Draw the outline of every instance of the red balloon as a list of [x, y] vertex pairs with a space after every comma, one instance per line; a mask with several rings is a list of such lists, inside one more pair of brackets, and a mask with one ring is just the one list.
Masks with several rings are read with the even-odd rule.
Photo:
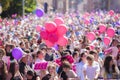
[[48, 32], [46, 30], [42, 30], [40, 33], [41, 38], [45, 40], [49, 39], [48, 38]]
[[115, 33], [115, 32], [114, 28], [108, 28], [106, 34], [107, 32], [108, 37], [114, 37]]
[[110, 16], [113, 16], [114, 15], [114, 11], [112, 10], [110, 10], [109, 13]]
[[57, 42], [58, 40], [58, 35], [54, 33], [50, 33], [48, 36], [48, 40], [53, 43]]
[[37, 25], [39, 26], [36, 26], [36, 31], [39, 32], [41, 31], [41, 26]]
[[62, 37], [60, 37], [57, 43], [58, 45], [62, 46], [66, 46], [68, 42], [68, 39], [64, 36]]
[[106, 46], [108, 46], [110, 44], [111, 40], [109, 37], [105, 37], [103, 41]]
[[59, 17], [60, 18], [55, 18], [54, 21], [56, 24], [58, 26], [62, 24], [64, 24], [64, 20], [63, 19]]
[[94, 40], [96, 35], [95, 34], [94, 32], [90, 32], [85, 36], [89, 39], [87, 40], [93, 41]]
[[54, 32], [57, 28], [55, 23], [53, 22], [46, 22], [45, 25], [46, 30], [49, 32]]
[[100, 24], [99, 26], [99, 30], [101, 34], [102, 33], [106, 31], [106, 26], [104, 24]]
[[53, 47], [55, 45], [53, 43], [47, 40], [45, 40], [45, 45], [46, 43], [47, 47]]
[[62, 24], [61, 25], [57, 27], [57, 31], [59, 36], [64, 36], [62, 35], [66, 34], [67, 30], [68, 30], [66, 26], [67, 25]]

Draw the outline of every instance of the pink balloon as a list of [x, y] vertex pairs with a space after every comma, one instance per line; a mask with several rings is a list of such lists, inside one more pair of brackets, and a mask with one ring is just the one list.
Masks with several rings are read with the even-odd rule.
[[101, 34], [102, 33], [106, 31], [106, 26], [104, 24], [100, 24], [99, 26], [99, 30]]
[[110, 44], [111, 40], [109, 37], [105, 37], [103, 41], [106, 46], [108, 46]]
[[48, 38], [48, 32], [46, 30], [42, 30], [40, 33], [41, 38], [45, 40], [49, 39]]
[[91, 23], [90, 22], [88, 19], [85, 19], [84, 21], [84, 25], [85, 24], [87, 25]]
[[85, 18], [86, 18], [91, 15], [87, 12], [82, 16]]
[[88, 40], [93, 41], [94, 40], [96, 35], [95, 34], [94, 32], [89, 32], [87, 35]]
[[49, 32], [54, 32], [57, 28], [55, 23], [53, 22], [46, 22], [45, 25], [46, 30]]
[[50, 33], [48, 36], [48, 40], [52, 43], [54, 43], [58, 41], [58, 35], [54, 33]]
[[37, 25], [39, 26], [36, 26], [36, 31], [39, 32], [41, 31], [41, 26]]
[[110, 10], [109, 13], [110, 16], [113, 16], [114, 15], [114, 11], [112, 10]]
[[108, 28], [106, 34], [107, 32], [108, 37], [114, 37], [115, 33], [115, 32], [114, 28]]
[[2, 19], [0, 17], [0, 22], [2, 22]]
[[53, 43], [47, 40], [45, 40], [45, 44], [49, 47], [53, 47], [55, 45]]
[[61, 25], [57, 27], [57, 31], [59, 36], [64, 36], [62, 35], [66, 34], [67, 30], [68, 30], [66, 26], [67, 25], [62, 24]]
[[54, 21], [56, 24], [58, 26], [62, 24], [64, 24], [64, 20], [62, 18], [58, 17], [59, 18], [55, 18]]
[[64, 36], [62, 37], [60, 37], [57, 43], [58, 45], [62, 46], [66, 46], [68, 42], [68, 39]]

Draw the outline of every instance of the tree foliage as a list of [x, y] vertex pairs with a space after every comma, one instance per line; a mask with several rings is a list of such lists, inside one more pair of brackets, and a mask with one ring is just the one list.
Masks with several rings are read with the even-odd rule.
[[[23, 0], [0, 0], [1, 6], [2, 4], [2, 9], [3, 11], [1, 15], [3, 17], [11, 17], [11, 15], [17, 13], [20, 17], [22, 14], [23, 9], [22, 6], [22, 2]], [[35, 11], [36, 5], [36, 0], [24, 0], [24, 8], [25, 13], [31, 13], [34, 9]]]

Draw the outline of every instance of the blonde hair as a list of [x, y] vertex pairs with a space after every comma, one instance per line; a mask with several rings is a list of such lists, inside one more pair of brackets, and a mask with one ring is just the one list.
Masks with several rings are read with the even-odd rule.
[[4, 49], [2, 48], [0, 48], [0, 53], [4, 54], [2, 55], [5, 56], [6, 54], [6, 53]]

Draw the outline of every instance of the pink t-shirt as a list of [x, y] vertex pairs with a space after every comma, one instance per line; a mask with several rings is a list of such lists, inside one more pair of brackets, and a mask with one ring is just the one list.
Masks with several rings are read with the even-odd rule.
[[113, 46], [112, 48], [111, 46], [112, 52], [113, 57], [117, 57], [118, 51], [119, 51], [117, 47], [115, 46]]

